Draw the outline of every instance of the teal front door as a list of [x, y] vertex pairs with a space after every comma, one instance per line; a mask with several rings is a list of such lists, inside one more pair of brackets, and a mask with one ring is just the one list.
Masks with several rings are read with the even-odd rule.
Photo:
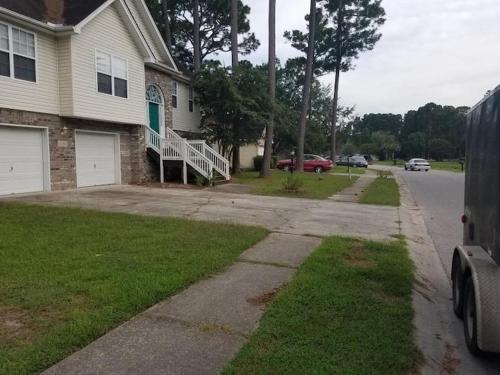
[[149, 127], [157, 133], [160, 134], [160, 108], [159, 104], [149, 102]]

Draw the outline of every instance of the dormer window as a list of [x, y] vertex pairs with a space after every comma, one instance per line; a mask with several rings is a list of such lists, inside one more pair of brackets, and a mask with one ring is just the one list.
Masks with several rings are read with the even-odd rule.
[[97, 87], [97, 92], [124, 98], [128, 98], [128, 70], [127, 61], [125, 60], [109, 54], [100, 52], [96, 52]]
[[4, 76], [34, 82], [36, 82], [36, 39], [34, 34], [6, 24], [0, 23], [0, 76]]

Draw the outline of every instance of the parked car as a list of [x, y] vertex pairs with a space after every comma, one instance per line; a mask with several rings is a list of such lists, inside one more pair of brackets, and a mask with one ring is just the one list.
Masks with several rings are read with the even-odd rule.
[[368, 168], [368, 163], [364, 156], [360, 155], [348, 156], [343, 155], [338, 159], [339, 160], [335, 163], [340, 166], [346, 166], [350, 165], [352, 167]]
[[424, 159], [412, 159], [405, 163], [405, 170], [410, 171], [428, 171], [432, 168], [431, 167], [428, 161]]
[[[321, 173], [325, 171], [331, 170], [333, 166], [333, 162], [322, 157], [317, 155], [305, 154], [304, 157], [304, 171], [312, 171], [316, 173]], [[277, 168], [282, 170], [289, 171], [292, 167], [292, 163], [291, 159], [286, 159], [284, 160], [279, 160], [277, 163]], [[296, 160], [293, 161], [296, 163]]]

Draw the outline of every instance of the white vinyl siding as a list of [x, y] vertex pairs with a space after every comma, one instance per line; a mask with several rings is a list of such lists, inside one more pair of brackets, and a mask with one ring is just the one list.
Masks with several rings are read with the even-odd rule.
[[71, 37], [58, 39], [57, 49], [58, 47], [58, 59], [59, 81], [60, 112], [62, 116], [67, 116], [73, 114], [73, 97], [72, 76], [71, 53]]
[[[59, 95], [57, 42], [55, 38], [39, 33], [36, 36], [36, 83], [19, 79], [15, 79], [3, 76], [0, 76], [0, 107], [12, 109], [44, 113], [59, 114]], [[20, 49], [25, 49], [21, 45]]]
[[194, 102], [193, 108], [193, 112], [189, 112], [189, 97], [190, 85], [181, 82], [177, 82], [177, 108], [172, 108], [173, 129], [176, 130], [196, 133], [200, 133], [200, 122], [201, 118], [199, 105]]
[[[140, 124], [145, 124], [146, 114], [144, 103], [145, 83], [145, 73], [144, 60], [138, 47], [131, 36], [131, 33], [120, 16], [115, 5], [111, 5], [83, 28], [81, 34], [72, 37], [71, 54], [72, 52], [73, 112], [72, 116], [77, 117], [97, 119], [105, 121]], [[128, 84], [128, 99], [99, 93], [97, 87], [97, 73], [95, 59], [96, 51], [103, 51], [111, 55], [123, 57], [127, 59], [129, 75]]]

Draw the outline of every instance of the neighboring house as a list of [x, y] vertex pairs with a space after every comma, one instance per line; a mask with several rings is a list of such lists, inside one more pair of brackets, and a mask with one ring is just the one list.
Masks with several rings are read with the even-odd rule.
[[264, 155], [264, 149], [265, 139], [260, 139], [255, 143], [246, 145], [240, 148], [240, 165], [242, 169], [254, 169], [254, 161], [255, 157]]
[[0, 0], [0, 195], [16, 193], [58, 190], [98, 185], [139, 183], [154, 180], [159, 175], [163, 178], [164, 161], [180, 161], [186, 175], [188, 165], [207, 178], [212, 178], [214, 169], [229, 179], [227, 161], [201, 141], [189, 142], [179, 136], [185, 133], [199, 133], [200, 110], [194, 100], [190, 78], [180, 72], [163, 41], [143, 0]]

